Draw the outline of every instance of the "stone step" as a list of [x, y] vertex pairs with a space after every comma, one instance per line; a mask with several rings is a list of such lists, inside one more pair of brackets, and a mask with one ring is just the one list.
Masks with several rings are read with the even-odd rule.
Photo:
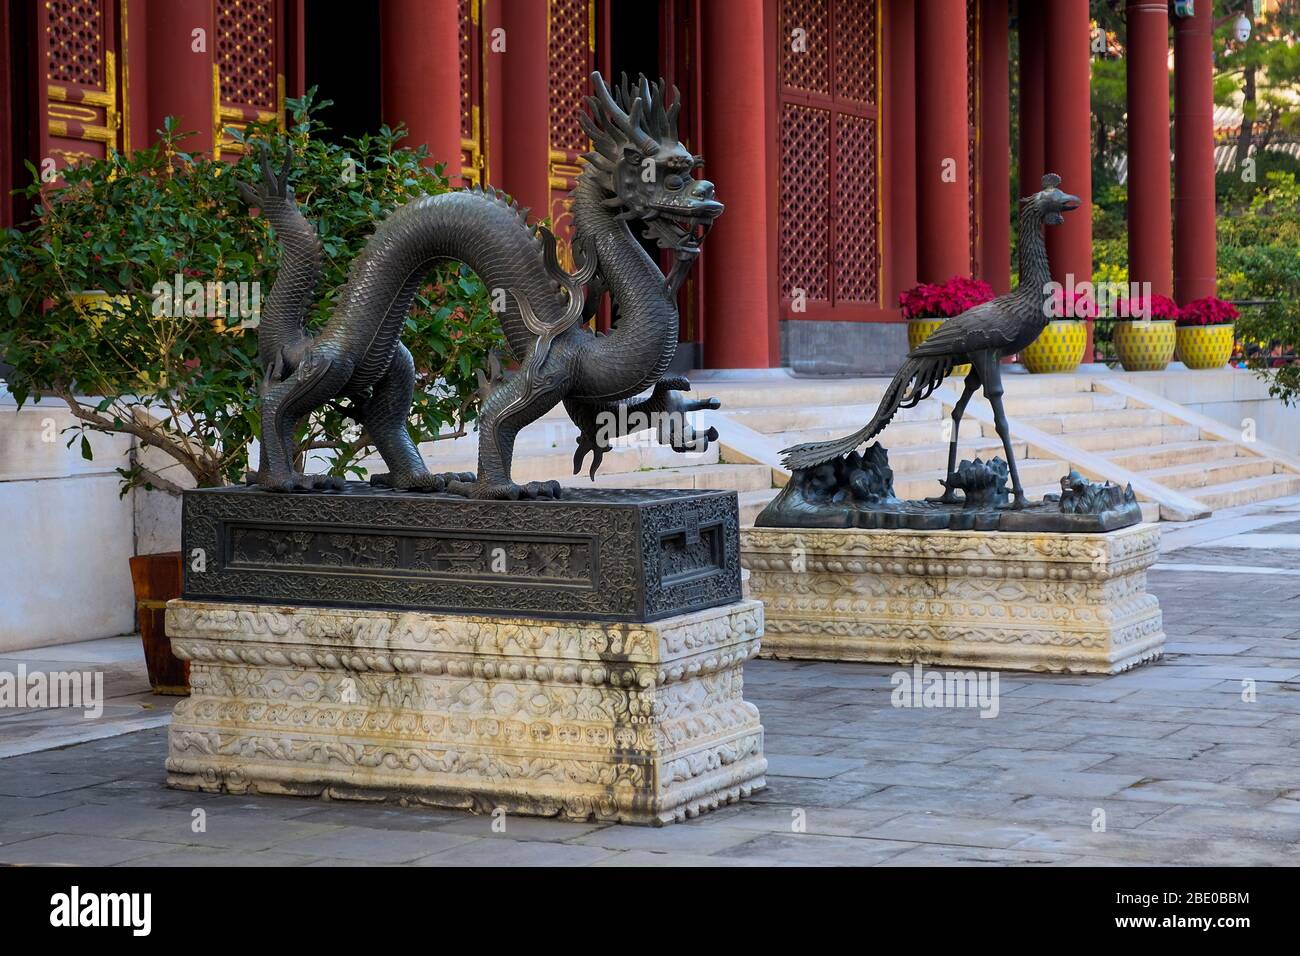
[[1164, 424], [1164, 417], [1159, 411], [1141, 408], [1124, 408], [1115, 410], [1072, 412], [1060, 413], [1054, 410], [1046, 414], [1042, 413], [1021, 417], [1019, 421], [1050, 434], [1063, 434], [1069, 439], [1080, 431], [1154, 426]]
[[[936, 442], [927, 444], [904, 446], [889, 450], [890, 467], [894, 472], [896, 481], [903, 477], [920, 473], [924, 474], [945, 469], [948, 455], [948, 442]], [[996, 457], [1006, 457], [1000, 440], [963, 435], [958, 447], [958, 462], [979, 457], [986, 460]], [[1027, 445], [1023, 442], [1013, 440], [1012, 447], [1018, 462], [1030, 460]]]
[[776, 407], [789, 408], [867, 404], [874, 407], [883, 395], [889, 379], [831, 379], [827, 380], [792, 378], [758, 380], [750, 382], [693, 380], [692, 398], [716, 397], [721, 402], [723, 411], [732, 412], [739, 410]]
[[1167, 488], [1187, 491], [1192, 498], [1200, 497], [1196, 489], [1239, 481], [1245, 479], [1271, 475], [1275, 472], [1272, 460], [1251, 456], [1243, 456], [1206, 462], [1194, 462], [1141, 471], [1143, 476]]
[[780, 491], [776, 488], [743, 491], [738, 495], [739, 513], [740, 526], [752, 526], [755, 518]]
[[1288, 472], [1228, 482], [1198, 489], [1191, 495], [1214, 510], [1222, 509], [1300, 493], [1300, 475]]
[[[690, 467], [660, 468], [616, 474], [597, 473], [595, 487], [614, 488], [644, 488], [723, 489], [741, 492], [771, 489], [771, 470], [769, 466], [736, 464], [714, 464]], [[591, 486], [590, 480], [584, 475], [561, 479], [561, 484], [568, 486]]]
[[[1150, 425], [1137, 427], [1117, 428], [1092, 428], [1073, 431], [1064, 436], [1065, 440], [1079, 449], [1104, 454], [1115, 450], [1170, 443], [1196, 441], [1200, 430], [1191, 425]], [[986, 436], [997, 434], [992, 423], [985, 423], [981, 426]]]
[[1127, 448], [1105, 456], [1113, 463], [1129, 470], [1138, 471], [1149, 468], [1160, 468], [1192, 463], [1209, 463], [1237, 457], [1237, 448], [1231, 442], [1210, 440], [1193, 440], [1156, 444], [1148, 446]]
[[[949, 421], [945, 417], [927, 421], [913, 422], [893, 422], [876, 438], [889, 449], [892, 455], [895, 449], [921, 444], [929, 444], [945, 441], [950, 433]], [[868, 420], [862, 419], [844, 426], [814, 427], [774, 434], [772, 438], [784, 448], [798, 443], [827, 441], [844, 437]], [[968, 434], [973, 439], [977, 432], [975, 424], [963, 425], [962, 434]]]
[[[1128, 401], [1124, 395], [1099, 392], [1076, 392], [1044, 395], [1016, 395], [1008, 391], [1004, 396], [1004, 406], [1009, 416], [1020, 417], [1038, 414], [1065, 414], [1078, 412], [1109, 411], [1128, 408]], [[978, 395], [971, 401], [978, 401]]]
[[[1004, 366], [1002, 380], [1006, 395], [1057, 395], [1073, 393], [1092, 393], [1093, 383], [1090, 376], [1079, 373], [1049, 374], [1032, 374], [1016, 371]], [[960, 388], [961, 382], [949, 378], [948, 383]]]
[[[772, 435], [809, 430], [838, 429], [840, 434], [846, 434], [860, 427], [874, 415], [878, 406], [873, 404], [823, 405], [783, 408], [775, 406], [734, 410], [727, 413], [729, 418], [761, 433]], [[899, 409], [890, 425], [891, 430], [904, 423], [941, 421], [947, 417], [947, 412], [939, 401], [927, 401], [911, 408]]]

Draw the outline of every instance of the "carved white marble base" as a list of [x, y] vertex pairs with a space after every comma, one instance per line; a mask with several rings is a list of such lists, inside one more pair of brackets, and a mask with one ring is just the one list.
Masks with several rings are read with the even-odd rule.
[[741, 542], [743, 566], [750, 571], [747, 595], [765, 602], [766, 628], [761, 656], [773, 658], [971, 666], [1000, 669], [1084, 673], [1116, 673], [1161, 656], [1165, 637], [1157, 598], [1146, 591], [1146, 570], [1158, 559], [1159, 529], [1151, 523], [1102, 534], [881, 530], [743, 529]]
[[167, 624], [175, 653], [191, 662], [192, 695], [175, 709], [169, 736], [168, 785], [184, 789], [291, 794], [407, 803], [655, 825], [681, 820], [748, 795], [764, 786], [763, 732], [756, 707], [743, 699], [742, 663], [757, 655], [763, 628], [763, 605], [751, 600], [644, 624], [565, 622], [486, 616], [177, 601], [168, 603]]

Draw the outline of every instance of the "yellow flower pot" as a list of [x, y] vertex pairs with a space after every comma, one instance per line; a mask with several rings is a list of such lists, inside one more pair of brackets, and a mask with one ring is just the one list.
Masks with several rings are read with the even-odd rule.
[[[908, 319], [907, 331], [909, 350], [914, 349], [922, 343], [944, 323], [944, 319], [918, 319]], [[970, 372], [970, 364], [963, 364], [955, 367], [949, 372], [949, 376], [964, 377]]]
[[1022, 351], [1021, 358], [1027, 370], [1032, 373], [1062, 373], [1075, 371], [1082, 359], [1087, 339], [1087, 322], [1079, 319], [1060, 319], [1051, 321], [1036, 340]]
[[1231, 357], [1234, 341], [1234, 324], [1227, 324], [1204, 326], [1185, 326], [1177, 328], [1177, 355], [1186, 367], [1192, 369], [1214, 369], [1224, 367]]
[[127, 295], [112, 295], [101, 290], [92, 290], [73, 294], [70, 300], [78, 314], [87, 320], [97, 329], [101, 326], [107, 316], [112, 314], [116, 307], [126, 308], [131, 303]]
[[1128, 321], [1116, 322], [1114, 326], [1114, 342], [1116, 351], [1124, 371], [1157, 371], [1165, 369], [1173, 356], [1176, 342], [1175, 320]]

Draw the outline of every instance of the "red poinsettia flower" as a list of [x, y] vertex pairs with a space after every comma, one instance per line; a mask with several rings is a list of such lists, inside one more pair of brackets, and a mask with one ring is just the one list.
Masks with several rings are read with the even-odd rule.
[[1155, 321], [1177, 319], [1180, 311], [1175, 301], [1166, 296], [1155, 294], [1149, 297], [1140, 296], [1126, 300], [1119, 300], [1117, 311], [1120, 317], [1126, 317], [1137, 320]]
[[1099, 309], [1089, 289], [1070, 289], [1068, 295], [1066, 289], [1057, 286], [1050, 292], [1050, 314], [1053, 319], [1073, 320], [1095, 318], [1099, 315]]
[[1192, 301], [1183, 306], [1177, 318], [1177, 326], [1208, 326], [1230, 324], [1239, 317], [1239, 312], [1232, 304], [1216, 297], [1210, 296]]
[[941, 284], [924, 283], [907, 290], [899, 296], [899, 303], [904, 319], [922, 318], [935, 319], [954, 317], [994, 298], [993, 290], [986, 282], [957, 275]]

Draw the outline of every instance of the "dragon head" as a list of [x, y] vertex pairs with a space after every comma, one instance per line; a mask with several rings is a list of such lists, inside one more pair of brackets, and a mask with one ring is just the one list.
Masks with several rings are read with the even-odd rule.
[[605, 206], [618, 209], [617, 218], [641, 221], [660, 247], [676, 251], [681, 258], [697, 255], [708, 231], [725, 207], [714, 198], [713, 183], [693, 177], [692, 172], [703, 165], [702, 158], [691, 153], [678, 139], [677, 121], [680, 110], [680, 95], [674, 86], [669, 103], [664, 83], [652, 83], [642, 75], [634, 88], [624, 75], [619, 89], [612, 95], [598, 71], [590, 76], [595, 95], [586, 98], [591, 114], [578, 114], [583, 128], [592, 141], [594, 149], [583, 157], [589, 165], [588, 175], [595, 178], [605, 194]]
[[1043, 175], [1041, 191], [1022, 200], [1026, 207], [1025, 211], [1036, 216], [1039, 221], [1047, 225], [1060, 225], [1064, 223], [1063, 213], [1077, 209], [1081, 203], [1079, 197], [1064, 193], [1059, 188], [1061, 177], [1053, 173]]

